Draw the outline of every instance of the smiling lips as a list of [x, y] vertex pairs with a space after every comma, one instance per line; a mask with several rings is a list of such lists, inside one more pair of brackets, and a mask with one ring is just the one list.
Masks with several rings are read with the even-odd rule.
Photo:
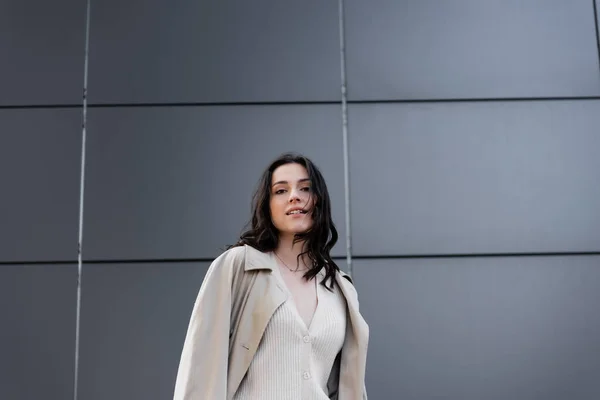
[[304, 210], [300, 209], [294, 209], [292, 210], [287, 212], [286, 215], [300, 215], [308, 213]]

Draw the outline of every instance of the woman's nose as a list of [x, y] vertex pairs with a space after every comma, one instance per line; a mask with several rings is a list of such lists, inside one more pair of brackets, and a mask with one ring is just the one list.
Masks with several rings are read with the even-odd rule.
[[292, 190], [290, 193], [289, 203], [290, 202], [292, 202], [300, 200], [300, 198], [299, 194], [297, 190]]

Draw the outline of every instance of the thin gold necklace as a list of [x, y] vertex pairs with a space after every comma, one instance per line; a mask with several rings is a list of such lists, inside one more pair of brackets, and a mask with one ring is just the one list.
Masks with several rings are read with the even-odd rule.
[[289, 267], [281, 258], [274, 250], [274, 253], [276, 256], [284, 265], [290, 272], [298, 272], [300, 269], [300, 265], [294, 270]]

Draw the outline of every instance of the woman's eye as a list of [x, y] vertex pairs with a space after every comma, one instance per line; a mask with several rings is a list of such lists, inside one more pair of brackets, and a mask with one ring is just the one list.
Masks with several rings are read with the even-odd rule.
[[282, 194], [284, 191], [284, 189], [280, 189], [276, 191], [275, 190], [275, 194]]
[[306, 192], [310, 191], [310, 187], [305, 187], [300, 190], [306, 191], [308, 191]]

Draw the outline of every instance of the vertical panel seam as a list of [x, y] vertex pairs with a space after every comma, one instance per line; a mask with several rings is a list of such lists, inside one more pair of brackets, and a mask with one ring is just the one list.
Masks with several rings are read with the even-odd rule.
[[598, 18], [598, 9], [597, 0], [592, 0], [594, 17], [596, 38], [597, 52], [599, 67], [599, 75], [600, 73], [600, 28]]
[[348, 134], [347, 101], [346, 59], [345, 56], [345, 37], [344, 14], [344, 5], [343, 0], [338, 0], [339, 33], [340, 47], [340, 61], [341, 83], [341, 103], [342, 125], [343, 149], [344, 175], [345, 222], [346, 228], [345, 242], [346, 246], [346, 256], [349, 275], [353, 276], [351, 237], [350, 197], [349, 184], [349, 157]]
[[84, 68], [83, 91], [82, 124], [82, 138], [80, 176], [79, 211], [78, 242], [78, 256], [77, 283], [76, 306], [75, 348], [74, 361], [74, 369], [73, 396], [74, 400], [78, 399], [79, 360], [80, 344], [81, 299], [82, 277], [82, 264], [83, 230], [84, 200], [86, 141], [87, 115], [87, 98], [88, 76], [90, 16], [91, 0], [87, 0], [86, 5], [85, 39], [84, 52]]

